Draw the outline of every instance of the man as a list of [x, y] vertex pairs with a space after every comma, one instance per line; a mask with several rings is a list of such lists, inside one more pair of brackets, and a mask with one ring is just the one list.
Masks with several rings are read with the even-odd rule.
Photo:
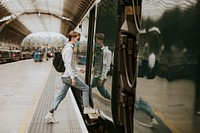
[[[55, 98], [53, 102], [50, 110], [45, 117], [45, 118], [48, 122], [49, 123], [55, 123], [59, 122], [54, 118], [54, 112], [58, 107], [60, 103], [65, 97], [70, 86], [74, 86], [73, 87], [82, 91], [82, 95], [84, 110], [84, 114], [93, 113], [95, 113], [95, 110], [90, 107], [89, 100], [89, 87], [77, 76], [76, 72], [77, 68], [75, 68], [75, 63], [74, 48], [75, 44], [80, 40], [80, 33], [79, 33], [75, 31], [71, 31], [69, 34], [69, 42], [67, 43], [62, 51], [62, 57], [64, 62], [65, 70], [61, 78], [62, 80], [61, 90], [60, 91], [56, 98]], [[80, 72], [84, 73], [84, 71], [83, 69], [79, 69]]]
[[105, 47], [104, 44], [105, 35], [102, 33], [97, 33], [95, 36], [95, 40], [96, 42], [94, 52], [94, 59], [95, 57], [94, 64], [94, 68], [93, 70], [94, 74], [92, 82], [92, 88], [97, 87], [98, 90], [104, 98], [106, 98], [110, 100], [110, 95], [106, 89], [105, 89], [104, 85], [107, 79], [107, 72], [109, 71], [111, 62], [111, 51], [107, 49], [109, 48], [107, 47]]

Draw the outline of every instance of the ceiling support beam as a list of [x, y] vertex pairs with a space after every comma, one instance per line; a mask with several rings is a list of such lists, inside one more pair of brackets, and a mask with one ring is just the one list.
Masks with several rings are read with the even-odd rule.
[[12, 21], [14, 20], [12, 19], [10, 20], [9, 20], [3, 23], [0, 27], [0, 34], [1, 32], [5, 26], [11, 22]]

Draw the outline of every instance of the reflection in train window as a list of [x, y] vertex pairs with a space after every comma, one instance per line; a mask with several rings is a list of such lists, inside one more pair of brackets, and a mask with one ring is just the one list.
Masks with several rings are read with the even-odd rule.
[[[187, 2], [186, 6], [177, 5], [177, 2], [171, 1], [170, 5], [166, 1], [162, 0], [162, 4], [157, 2], [155, 7], [155, 1], [143, 1], [142, 6], [142, 26], [143, 32], [140, 33], [140, 38], [138, 62], [138, 71], [136, 93], [135, 111], [136, 129], [140, 126], [147, 127], [154, 127], [151, 132], [164, 132], [168, 133], [175, 132], [180, 132], [184, 133], [189, 132], [199, 132], [199, 128], [195, 127], [193, 122], [196, 121], [195, 125], [199, 125], [200, 123], [197, 115], [200, 110], [199, 71], [199, 46], [200, 38], [195, 34], [191, 34], [190, 30], [196, 33], [199, 32], [199, 26], [194, 25], [199, 22], [196, 12], [199, 12], [199, 1], [193, 1]], [[179, 1], [184, 3], [184, 0]]]

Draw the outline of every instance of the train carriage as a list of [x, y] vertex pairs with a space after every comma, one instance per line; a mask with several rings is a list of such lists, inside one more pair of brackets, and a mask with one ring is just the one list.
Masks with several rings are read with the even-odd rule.
[[11, 61], [18, 61], [23, 59], [22, 52], [21, 54], [21, 50], [10, 50], [11, 56]]
[[6, 63], [10, 61], [11, 61], [11, 55], [10, 50], [0, 49], [0, 63]]

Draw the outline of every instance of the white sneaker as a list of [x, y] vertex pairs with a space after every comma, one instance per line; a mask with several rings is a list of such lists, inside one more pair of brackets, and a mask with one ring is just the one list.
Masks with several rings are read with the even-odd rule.
[[154, 117], [151, 121], [151, 125], [153, 126], [158, 124], [158, 123]]
[[49, 112], [48, 112], [46, 116], [45, 115], [45, 120], [47, 120], [47, 123], [58, 123], [59, 121], [54, 118], [54, 114]]
[[95, 109], [94, 109], [90, 107], [84, 107], [83, 115], [84, 114], [91, 114], [96, 112]]

